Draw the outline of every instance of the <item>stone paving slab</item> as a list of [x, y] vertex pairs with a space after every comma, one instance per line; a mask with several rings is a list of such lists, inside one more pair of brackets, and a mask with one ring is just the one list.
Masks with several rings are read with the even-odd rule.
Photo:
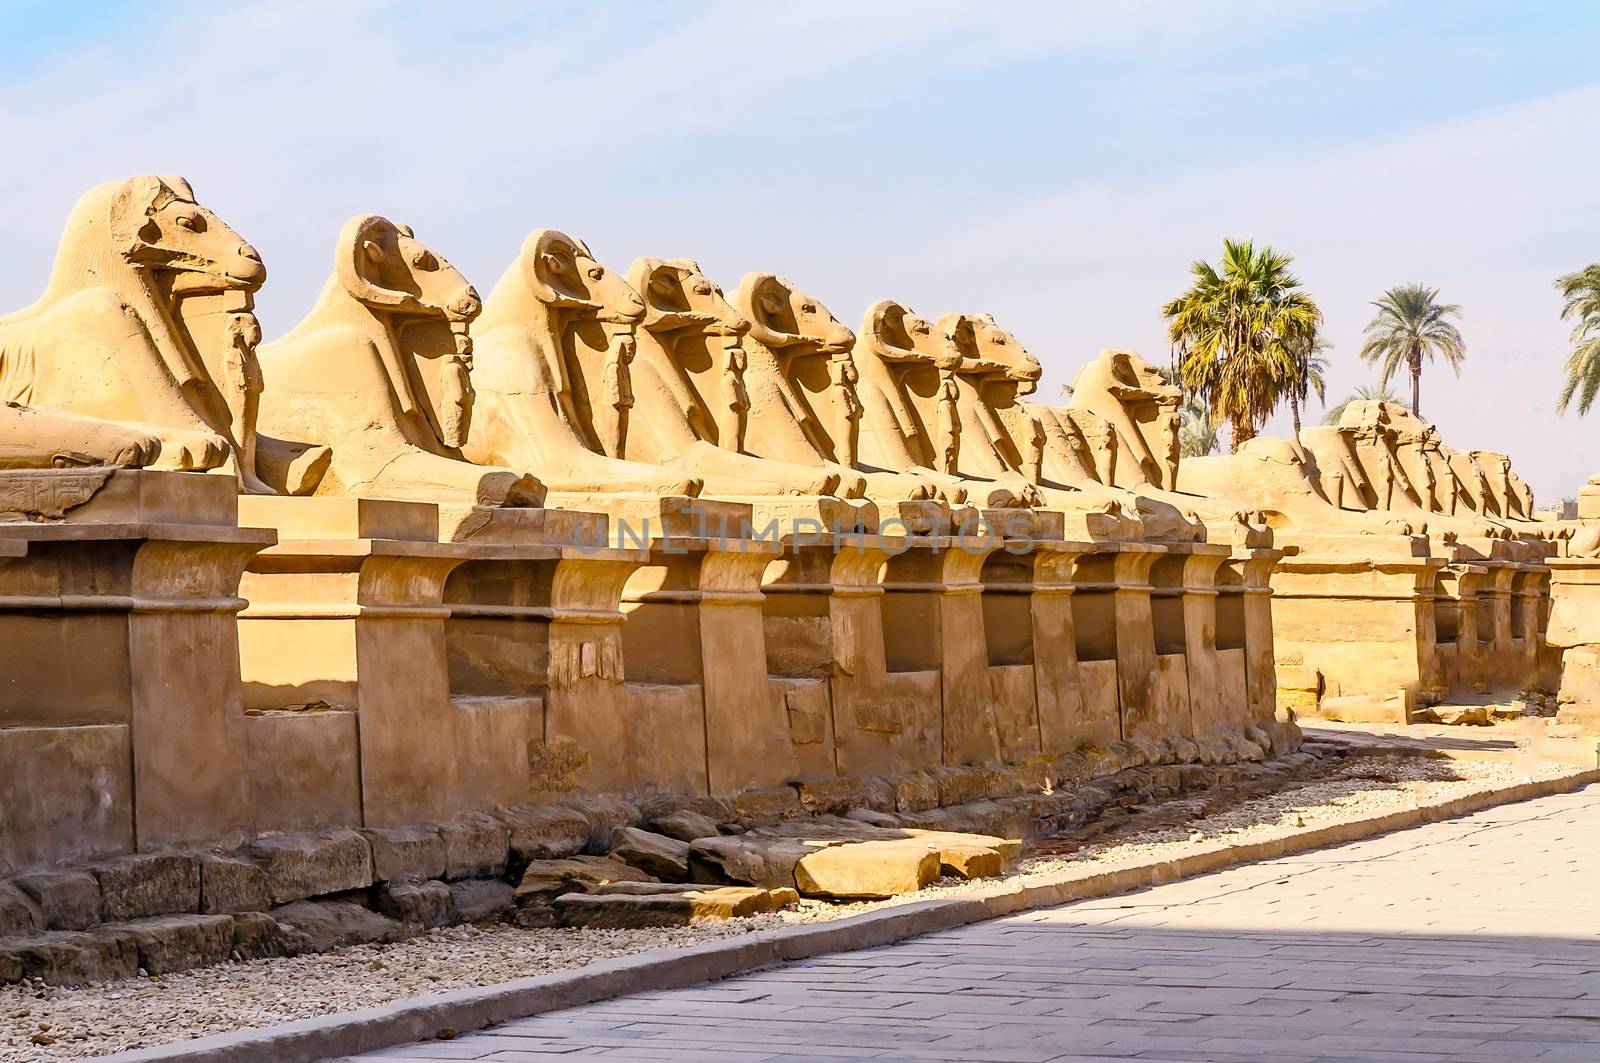
[[1489, 1063], [1600, 1060], [1600, 786], [1324, 850], [1288, 856], [1117, 896], [1024, 912], [861, 951], [819, 956], [704, 985], [627, 996], [519, 1020], [447, 1041], [430, 1041], [342, 1059], [341, 1063], [397, 1063], [421, 1060], [773, 1060], [1155, 1061]]

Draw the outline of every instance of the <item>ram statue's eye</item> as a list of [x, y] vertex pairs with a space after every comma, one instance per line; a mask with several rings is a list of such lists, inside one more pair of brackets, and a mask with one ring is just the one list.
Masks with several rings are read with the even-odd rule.
[[815, 314], [817, 311], [817, 306], [813, 303], [804, 303], [801, 308], [802, 312], [808, 314]]
[[604, 275], [604, 268], [598, 265], [589, 268], [586, 272], [589, 279], [596, 281], [600, 280]]
[[205, 227], [203, 217], [195, 213], [187, 213], [176, 216], [175, 223], [178, 227], [191, 232], [202, 232]]
[[693, 292], [698, 295], [703, 296], [709, 296], [714, 290], [712, 286], [706, 282], [702, 281], [693, 285]]
[[437, 269], [438, 265], [437, 259], [431, 252], [424, 250], [417, 250], [411, 257], [412, 266], [417, 269], [425, 271], [431, 271]]

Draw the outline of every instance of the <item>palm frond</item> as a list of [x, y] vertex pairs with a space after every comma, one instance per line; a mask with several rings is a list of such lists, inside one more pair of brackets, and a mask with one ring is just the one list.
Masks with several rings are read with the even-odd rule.
[[1587, 414], [1600, 394], [1600, 262], [1557, 279], [1556, 285], [1564, 297], [1562, 319], [1573, 322], [1570, 338], [1574, 348], [1562, 366], [1565, 377], [1556, 405], [1557, 413], [1564, 413], [1575, 398], [1579, 415]]

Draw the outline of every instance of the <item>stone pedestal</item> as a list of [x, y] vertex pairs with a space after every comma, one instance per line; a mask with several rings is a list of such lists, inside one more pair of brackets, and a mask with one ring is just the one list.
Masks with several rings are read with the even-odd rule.
[[[1271, 580], [1271, 636], [1278, 671], [1302, 688], [1314, 687], [1322, 698], [1396, 699], [1396, 704], [1410, 704], [1419, 696], [1437, 696], [1433, 685], [1438, 672], [1434, 608], [1435, 581], [1446, 560], [1424, 554], [1418, 537], [1374, 537], [1350, 540], [1346, 549], [1305, 549], [1282, 558]], [[1300, 703], [1294, 707], [1315, 715], [1318, 706]]]
[[1089, 745], [1101, 745], [1145, 733], [1153, 724], [1157, 710], [1157, 658], [1149, 576], [1154, 563], [1168, 552], [1164, 546], [1141, 544], [1105, 544], [1079, 557], [1074, 574], [1073, 612], [1080, 674], [1083, 679], [1085, 707], [1084, 740]]
[[253, 554], [273, 541], [272, 533], [238, 526], [234, 481], [229, 477], [127, 470], [78, 469], [0, 472], [0, 507], [14, 522], [0, 524], [0, 821], [0, 869], [50, 861], [201, 843], [237, 844], [250, 829], [237, 630], [240, 573]]
[[[647, 563], [631, 576], [622, 594], [623, 633], [631, 680], [647, 686], [698, 687], [702, 700], [700, 730], [682, 737], [698, 737], [704, 742], [703, 792], [726, 794], [777, 786], [796, 776], [797, 766], [790, 741], [788, 716], [769, 691], [763, 623], [761, 582], [764, 571], [782, 547], [766, 539], [731, 539], [661, 541], [652, 547]], [[646, 698], [652, 691], [640, 689], [637, 697]]]
[[[461, 529], [463, 520], [444, 521], [436, 505], [349, 499], [250, 498], [243, 503], [250, 517], [279, 531], [280, 544], [255, 559], [242, 584], [250, 603], [240, 624], [247, 705], [274, 725], [260, 728], [263, 745], [277, 738], [278, 769], [325, 788], [325, 801], [305, 795], [295, 809], [264, 801], [257, 812], [280, 829], [312, 825], [297, 821], [311, 806], [338, 805], [350, 782], [330, 765], [354, 765], [362, 824], [386, 827], [450, 817], [460, 812], [527, 799], [537, 756], [571, 713], [566, 691], [621, 683], [618, 598], [622, 581], [644, 557], [602, 547], [587, 551], [564, 542], [577, 524], [597, 525], [604, 542], [604, 517], [525, 510], [484, 514], [468, 542], [438, 542], [441, 527]], [[342, 748], [311, 746], [302, 739], [315, 728], [326, 738], [355, 742], [357, 757]], [[353, 728], [314, 727], [314, 717], [353, 713]], [[540, 540], [540, 531], [557, 536], [555, 545]]]
[[[1085, 552], [1095, 549], [1093, 544], [1077, 541], [1041, 540], [1030, 553], [1019, 558], [1008, 554], [990, 555], [1017, 566], [1019, 579], [1009, 588], [998, 586], [986, 569], [986, 596], [1003, 589], [1023, 594], [1029, 622], [1028, 658], [1034, 687], [1038, 735], [1036, 752], [1052, 758], [1092, 743], [1081, 728], [1085, 717], [1083, 680], [1078, 665], [1072, 601], [1075, 564]], [[999, 621], [999, 617], [986, 615], [986, 635], [992, 620]]]
[[1158, 676], [1165, 688], [1157, 690], [1157, 710], [1144, 738], [1214, 736], [1226, 717], [1221, 669], [1217, 646], [1218, 599], [1217, 578], [1220, 567], [1230, 556], [1230, 548], [1219, 543], [1168, 544], [1168, 554], [1156, 561], [1151, 570], [1152, 606], [1158, 661]]
[[984, 630], [981, 574], [986, 558], [1003, 544], [997, 537], [977, 535], [933, 538], [886, 559], [884, 617], [887, 664], [892, 671], [939, 671], [940, 679], [942, 762], [948, 766], [998, 763], [1001, 751]]
[[918, 645], [912, 634], [897, 629], [893, 636], [897, 667], [891, 668], [885, 620], [886, 596], [879, 575], [892, 550], [932, 548], [914, 539], [868, 537], [791, 550], [768, 569], [764, 587], [768, 671], [774, 694], [784, 704], [800, 769], [806, 777], [887, 775], [938, 767], [942, 761], [940, 672], [920, 653], [917, 661], [901, 659]]
[[1579, 724], [1590, 730], [1600, 731], [1600, 557], [1572, 558], [1548, 558], [1551, 606], [1545, 636], [1547, 643], [1561, 652], [1561, 668], [1558, 695], [1558, 719], [1562, 722]]

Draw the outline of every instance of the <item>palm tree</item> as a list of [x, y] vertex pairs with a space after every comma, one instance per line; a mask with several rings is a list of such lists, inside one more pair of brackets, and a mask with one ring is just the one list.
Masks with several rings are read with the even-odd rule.
[[1301, 429], [1301, 405], [1306, 403], [1310, 393], [1314, 392], [1322, 404], [1326, 405], [1326, 382], [1325, 375], [1330, 363], [1322, 353], [1329, 348], [1329, 343], [1314, 331], [1296, 344], [1297, 377], [1288, 392], [1295, 440], [1298, 441]]
[[1459, 328], [1448, 319], [1461, 317], [1461, 306], [1454, 304], [1442, 304], [1437, 301], [1438, 290], [1419, 284], [1406, 284], [1389, 289], [1382, 298], [1372, 303], [1379, 311], [1365, 328], [1366, 341], [1360, 353], [1362, 359], [1381, 366], [1380, 382], [1386, 385], [1402, 363], [1409, 369], [1412, 385], [1411, 413], [1420, 417], [1420, 381], [1424, 358], [1443, 357], [1458, 376], [1467, 352]]
[[1251, 240], [1224, 240], [1220, 268], [1199, 260], [1191, 265], [1193, 280], [1188, 290], [1162, 307], [1184, 388], [1204, 399], [1212, 425], [1229, 422], [1232, 450], [1255, 435], [1260, 424], [1304, 376], [1295, 350], [1310, 344], [1323, 314], [1288, 269], [1293, 257], [1265, 245], [1258, 248]]
[[1338, 425], [1346, 409], [1350, 404], [1360, 401], [1378, 401], [1399, 404], [1403, 401], [1389, 386], [1383, 384], [1375, 386], [1359, 386], [1348, 396], [1325, 414], [1322, 421], [1324, 425]]
[[1556, 285], [1565, 299], [1561, 319], [1574, 321], [1571, 337], [1573, 349], [1564, 366], [1566, 379], [1557, 402], [1557, 411], [1563, 414], [1576, 396], [1578, 403], [1578, 414], [1586, 414], [1600, 392], [1600, 262], [1557, 279]]

